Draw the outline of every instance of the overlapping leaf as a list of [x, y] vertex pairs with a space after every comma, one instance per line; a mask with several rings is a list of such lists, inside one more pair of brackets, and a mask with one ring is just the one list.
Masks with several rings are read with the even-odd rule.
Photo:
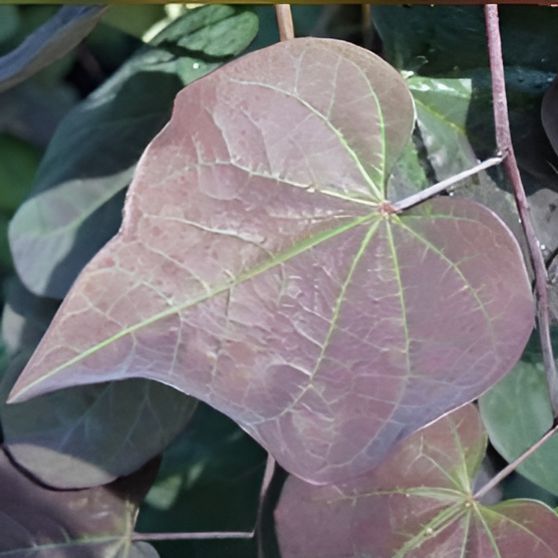
[[397, 73], [378, 57], [346, 42], [301, 38], [258, 51], [189, 86], [178, 96], [172, 120], [144, 153], [129, 194], [122, 232], [94, 258], [70, 293], [38, 349], [13, 390], [14, 401], [72, 385], [139, 377], [156, 380], [198, 397], [229, 415], [268, 449], [286, 469], [315, 483], [328, 482], [362, 473], [381, 461], [394, 443], [445, 412], [477, 397], [506, 373], [518, 359], [532, 327], [533, 303], [520, 251], [512, 235], [491, 212], [467, 200], [437, 199], [398, 216], [390, 213], [384, 189], [391, 167], [408, 141], [414, 116], [410, 93]]
[[[159, 48], [144, 48], [132, 58], [101, 87], [71, 111], [60, 125], [39, 168], [33, 188], [33, 196], [21, 206], [10, 226], [10, 242], [16, 268], [25, 285], [35, 294], [62, 299], [77, 275], [94, 254], [116, 233], [120, 225], [123, 200], [121, 193], [129, 184], [136, 164], [144, 148], [169, 118], [174, 97], [181, 87], [217, 68], [226, 60], [248, 46], [257, 32], [257, 17], [246, 9], [224, 6], [207, 6], [189, 12], [160, 33], [153, 41]], [[209, 47], [200, 44], [200, 37], [215, 39]], [[218, 37], [214, 36], [216, 29], [222, 34]]]
[[4, 91], [23, 81], [60, 58], [74, 48], [95, 26], [107, 8], [102, 6], [66, 6], [60, 9], [58, 13], [33, 33], [16, 49], [0, 58], [0, 91]]
[[[551, 428], [554, 420], [542, 357], [537, 338], [533, 339], [519, 362], [511, 373], [480, 399], [481, 414], [492, 444], [505, 459], [511, 462], [538, 440]], [[552, 438], [533, 455], [518, 467], [518, 471], [530, 480], [558, 496], [558, 476], [556, 470], [558, 446], [558, 438]]]
[[524, 500], [509, 500], [493, 506], [486, 506], [473, 499], [473, 480], [486, 450], [486, 436], [475, 407], [468, 405], [444, 417], [406, 440], [390, 458], [373, 472], [345, 483], [319, 487], [313, 486], [293, 477], [287, 480], [275, 513], [275, 517], [282, 558], [360, 558], [364, 557], [385, 558], [522, 558], [531, 556], [554, 558], [558, 555], [558, 518], [553, 510], [540, 503]]
[[47, 489], [32, 481], [10, 462], [4, 452], [0, 448], [0, 489], [2, 496], [0, 500], [0, 557], [13, 558], [115, 558], [157, 558], [157, 552], [150, 546], [144, 543], [132, 543], [131, 536], [136, 519], [138, 507], [154, 477], [156, 467], [153, 463], [129, 477], [122, 479], [108, 486], [81, 491], [56, 491]]
[[[393, 7], [374, 7], [374, 22], [383, 40], [388, 61], [401, 70], [414, 73], [407, 80], [417, 102], [417, 110], [426, 151], [432, 169], [440, 179], [456, 171], [456, 163], [469, 160], [468, 167], [476, 161], [493, 155], [495, 147], [492, 121], [491, 82], [488, 64], [483, 11], [479, 6]], [[555, 233], [558, 222], [558, 183], [554, 169], [558, 167], [558, 160], [545, 136], [540, 117], [540, 111], [543, 95], [555, 76], [558, 62], [558, 48], [547, 39], [558, 23], [558, 14], [553, 10], [522, 6], [506, 6], [501, 9], [501, 25], [510, 121], [514, 146], [538, 237], [546, 257], [558, 250], [558, 237]], [[466, 194], [495, 210], [514, 231], [518, 229], [510, 198], [509, 189], [500, 173], [493, 171], [489, 175], [480, 175], [480, 184], [472, 186]], [[455, 195], [461, 195], [463, 191], [459, 188]]]
[[[233, 422], [214, 410], [202, 404], [198, 408], [188, 427], [164, 452], [158, 476], [146, 498], [139, 517], [137, 530], [150, 532], [169, 531], [235, 531], [250, 532], [255, 527], [259, 493], [266, 460], [265, 452]], [[174, 556], [186, 556], [194, 558], [257, 558], [256, 540], [218, 540], [177, 541], [174, 548], [167, 543], [167, 552]]]
[[44, 333], [57, 307], [57, 301], [37, 298], [28, 291], [15, 279], [10, 285], [2, 317], [2, 336], [11, 355], [15, 355], [0, 382], [0, 417], [7, 451], [23, 467], [46, 484], [62, 488], [81, 488], [105, 484], [120, 476], [130, 474], [163, 450], [184, 427], [189, 420], [197, 402], [167, 386], [145, 380], [136, 380], [92, 385], [43, 396], [23, 404], [6, 406], [4, 402], [9, 389], [21, 371], [33, 349]]

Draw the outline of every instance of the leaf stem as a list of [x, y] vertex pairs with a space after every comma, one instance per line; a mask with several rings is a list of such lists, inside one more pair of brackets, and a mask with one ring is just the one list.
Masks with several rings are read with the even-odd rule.
[[290, 4], [276, 4], [275, 7], [277, 21], [279, 30], [280, 40], [281, 41], [289, 40], [294, 38], [294, 27], [292, 15], [291, 8]]
[[554, 435], [558, 430], [558, 423], [555, 423], [538, 441], [526, 450], [519, 456], [505, 467], [497, 474], [493, 477], [474, 494], [473, 498], [478, 501], [503, 480], [516, 470], [519, 465], [520, 465], [532, 455]]
[[446, 190], [455, 184], [481, 171], [500, 164], [504, 161], [505, 155], [497, 155], [480, 163], [473, 167], [445, 179], [425, 189], [399, 201], [391, 204], [392, 211], [400, 212], [414, 206], [435, 196]]
[[135, 532], [132, 536], [132, 541], [165, 541], [188, 540], [206, 540], [211, 539], [215, 540], [228, 539], [241, 539], [239, 540], [251, 539], [254, 535], [254, 531], [249, 532], [184, 532], [152, 533], [141, 533]]
[[535, 290], [537, 301], [537, 320], [544, 364], [554, 416], [558, 416], [558, 380], [550, 333], [549, 300], [547, 281], [547, 272], [544, 259], [531, 217], [530, 209], [525, 192], [513, 147], [509, 121], [504, 69], [499, 24], [498, 7], [495, 3], [484, 6], [491, 74], [494, 118], [497, 145], [500, 152], [507, 154], [503, 164], [504, 169], [513, 188], [516, 204], [526, 239], [535, 279]]

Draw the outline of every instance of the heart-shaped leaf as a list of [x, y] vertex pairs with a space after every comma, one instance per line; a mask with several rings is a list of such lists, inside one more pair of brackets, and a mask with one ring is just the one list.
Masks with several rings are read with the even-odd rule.
[[157, 558], [157, 553], [151, 546], [144, 543], [132, 543], [131, 537], [139, 506], [156, 473], [154, 462], [129, 477], [121, 479], [109, 486], [77, 491], [58, 491], [46, 489], [30, 479], [14, 466], [0, 448], [0, 557], [23, 558]]
[[12, 393], [15, 401], [64, 387], [139, 376], [163, 382], [202, 399], [230, 416], [270, 451], [287, 470], [314, 482], [328, 482], [365, 472], [383, 459], [394, 443], [443, 413], [477, 397], [514, 366], [532, 329], [533, 302], [522, 259], [515, 238], [491, 212], [467, 200], [436, 199], [402, 215], [392, 214], [383, 189], [391, 167], [410, 137], [414, 114], [410, 93], [398, 73], [378, 57], [356, 46], [336, 40], [298, 39], [257, 51], [192, 84], [178, 96], [172, 120], [143, 154], [128, 199], [122, 232], [96, 256], [71, 291]]
[[484, 506], [473, 498], [473, 478], [478, 471], [486, 448], [486, 437], [475, 406], [469, 405], [454, 412], [408, 438], [392, 456], [373, 472], [346, 483], [316, 487], [293, 477], [287, 480], [275, 512], [276, 526], [282, 558], [364, 558], [524, 558], [530, 556], [553, 558], [558, 557], [558, 516], [544, 504], [523, 500], [509, 500], [493, 506]]

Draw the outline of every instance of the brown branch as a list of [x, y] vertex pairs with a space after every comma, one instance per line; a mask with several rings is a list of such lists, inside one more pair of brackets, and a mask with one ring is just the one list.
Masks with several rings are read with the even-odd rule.
[[473, 498], [479, 500], [503, 480], [516, 470], [518, 466], [528, 459], [532, 455], [554, 435], [558, 430], [558, 423], [550, 428], [540, 439], [504, 468], [496, 475], [492, 478], [474, 494]]
[[294, 27], [292, 15], [291, 8], [290, 4], [276, 4], [275, 7], [276, 14], [279, 31], [280, 39], [282, 41], [289, 40], [294, 38]]
[[189, 540], [211, 540], [234, 539], [238, 539], [243, 540], [250, 539], [254, 536], [254, 532], [184, 532], [152, 533], [141, 533], [135, 532], [132, 536], [132, 541], [166, 541]]
[[410, 208], [435, 196], [445, 191], [453, 186], [457, 183], [481, 171], [502, 163], [505, 157], [501, 155], [497, 155], [457, 174], [443, 180], [425, 189], [403, 199], [397, 202], [391, 203], [391, 210], [397, 213]]
[[542, 252], [536, 234], [513, 147], [509, 122], [504, 70], [499, 23], [498, 8], [496, 4], [485, 5], [485, 16], [492, 83], [493, 107], [497, 146], [500, 151], [507, 155], [503, 163], [504, 169], [513, 188], [516, 204], [527, 243], [535, 278], [535, 290], [537, 302], [537, 320], [544, 365], [547, 379], [554, 416], [558, 416], [558, 380], [550, 333], [549, 302], [547, 282], [547, 272]]

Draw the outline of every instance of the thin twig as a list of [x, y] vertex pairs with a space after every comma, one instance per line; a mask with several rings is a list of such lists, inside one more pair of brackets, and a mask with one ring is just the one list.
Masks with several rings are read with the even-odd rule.
[[294, 27], [292, 15], [291, 8], [290, 4], [276, 4], [275, 7], [278, 26], [279, 30], [280, 40], [281, 41], [289, 40], [294, 38]]
[[225, 531], [209, 532], [177, 532], [155, 533], [146, 533], [134, 532], [131, 537], [132, 541], [165, 541], [188, 540], [218, 540], [227, 539], [246, 540], [253, 539], [257, 532], [259, 525], [262, 520], [264, 506], [267, 493], [275, 472], [276, 463], [271, 454], [268, 454], [259, 494], [255, 525], [252, 531], [229, 532]]
[[478, 501], [503, 480], [516, 470], [518, 466], [528, 459], [532, 455], [554, 435], [558, 430], [558, 423], [550, 428], [536, 443], [531, 446], [518, 457], [504, 468], [496, 475], [492, 478], [474, 494], [473, 498]]
[[189, 540], [208, 540], [237, 539], [243, 540], [250, 539], [254, 536], [254, 532], [179, 532], [175, 533], [171, 532], [165, 533], [139, 533], [135, 532], [132, 536], [132, 541], [166, 541]]
[[484, 161], [469, 169], [463, 171], [439, 182], [417, 193], [397, 202], [391, 203], [392, 212], [400, 212], [418, 204], [439, 194], [446, 190], [455, 184], [467, 178], [491, 167], [501, 164], [505, 158], [503, 155], [498, 155]]
[[549, 306], [547, 280], [547, 272], [544, 259], [531, 217], [530, 210], [518, 167], [512, 143], [505, 86], [505, 80], [499, 24], [498, 8], [496, 4], [485, 5], [485, 16], [492, 83], [493, 104], [497, 146], [500, 152], [508, 154], [502, 165], [513, 187], [514, 195], [518, 211], [526, 238], [535, 278], [535, 289], [537, 301], [537, 319], [543, 359], [554, 416], [558, 416], [558, 381], [550, 334]]

